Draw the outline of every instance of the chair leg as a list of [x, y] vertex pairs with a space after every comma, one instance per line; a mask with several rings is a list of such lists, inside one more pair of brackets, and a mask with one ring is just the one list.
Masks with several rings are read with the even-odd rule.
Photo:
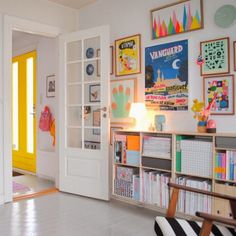
[[213, 222], [208, 220], [204, 220], [202, 226], [200, 233], [200, 235], [198, 236], [208, 236], [210, 235], [213, 223]]
[[174, 187], [171, 198], [167, 212], [166, 216], [172, 218], [175, 216], [177, 203], [178, 203], [179, 189], [175, 188]]

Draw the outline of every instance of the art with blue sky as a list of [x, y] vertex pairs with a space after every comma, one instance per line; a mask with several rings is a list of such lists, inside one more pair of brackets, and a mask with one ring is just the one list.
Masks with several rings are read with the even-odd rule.
[[178, 41], [154, 46], [145, 48], [145, 95], [146, 105], [150, 107], [154, 108], [158, 110], [188, 110], [188, 40]]

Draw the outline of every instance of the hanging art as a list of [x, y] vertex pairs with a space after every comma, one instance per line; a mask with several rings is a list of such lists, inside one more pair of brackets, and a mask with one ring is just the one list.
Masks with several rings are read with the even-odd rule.
[[159, 110], [188, 110], [188, 40], [184, 40], [150, 47], [145, 48], [145, 98], [146, 104], [149, 108], [153, 108]]
[[187, 0], [172, 4], [159, 8], [151, 10], [152, 32], [152, 39], [158, 39], [164, 37], [182, 33], [190, 31], [202, 29], [203, 27], [203, 21], [202, 0]]

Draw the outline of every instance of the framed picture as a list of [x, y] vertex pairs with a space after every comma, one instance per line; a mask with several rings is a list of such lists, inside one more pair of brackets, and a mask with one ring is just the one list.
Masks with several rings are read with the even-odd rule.
[[[113, 50], [113, 46], [110, 46], [110, 75], [113, 75], [114, 71], [114, 61]], [[101, 77], [100, 76], [100, 60], [97, 60], [97, 76]], [[99, 59], [100, 55], [100, 49], [97, 49], [97, 56]]]
[[211, 108], [211, 114], [218, 115], [230, 115], [234, 114], [234, 75], [221, 75], [223, 76], [219, 76], [205, 77], [203, 79], [203, 83], [204, 99], [206, 106], [215, 98], [215, 100]]
[[85, 139], [84, 144], [85, 149], [92, 149], [97, 150], [95, 149], [100, 149], [100, 142], [86, 140]]
[[[145, 97], [146, 107], [157, 110], [166, 110], [173, 111], [188, 110], [188, 40], [183, 40], [174, 42], [162, 44], [145, 48]], [[170, 52], [168, 53], [162, 53], [164, 52]]]
[[[100, 114], [101, 116], [100, 111], [101, 110], [94, 110], [93, 113], [93, 126], [99, 127], [100, 128], [101, 119]], [[94, 127], [93, 132], [93, 134], [96, 135], [100, 135], [100, 129], [95, 129]]]
[[140, 43], [141, 39], [141, 35], [137, 33], [137, 35], [130, 36], [128, 37], [115, 40], [115, 75], [118, 76], [122, 76], [141, 73], [141, 47]]
[[55, 83], [55, 75], [50, 75], [46, 77], [46, 96], [49, 97], [55, 97], [55, 92], [56, 94], [55, 88], [56, 90]]
[[114, 131], [121, 130], [124, 128], [120, 126], [110, 126], [110, 145], [114, 144], [113, 143], [113, 137]]
[[100, 84], [92, 84], [94, 85], [89, 85], [89, 102], [100, 102]]
[[152, 39], [158, 39], [164, 37], [178, 34], [201, 29], [204, 27], [203, 12], [203, 0], [183, 0], [185, 1], [180, 1], [173, 4], [166, 5], [162, 7], [151, 10], [151, 25]]
[[234, 56], [234, 71], [236, 71], [236, 41], [233, 42], [233, 47], [234, 49], [233, 48]]
[[131, 79], [116, 80], [112, 80], [111, 83], [111, 123], [116, 124], [129, 124], [133, 123], [133, 119], [129, 117], [129, 113], [131, 105], [131, 103], [136, 101], [136, 79], [134, 78], [129, 78]]
[[229, 38], [227, 37], [228, 38], [223, 38], [206, 41], [201, 42], [200, 45], [200, 50], [202, 58], [204, 62], [201, 67], [201, 75], [209, 75], [222, 74], [229, 73], [230, 69], [229, 52]]

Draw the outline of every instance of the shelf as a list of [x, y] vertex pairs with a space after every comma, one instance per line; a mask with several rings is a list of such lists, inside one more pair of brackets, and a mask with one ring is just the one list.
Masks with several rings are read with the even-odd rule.
[[114, 161], [114, 165], [123, 166], [134, 167], [139, 168], [140, 166], [133, 165], [121, 163], [115, 163]]
[[236, 151], [236, 149], [232, 148], [225, 148], [221, 147], [223, 148], [219, 147], [215, 147], [215, 150], [218, 151]]
[[142, 166], [141, 168], [145, 169], [154, 170], [166, 172], [171, 173], [171, 170], [167, 170], [158, 168], [148, 167]]
[[226, 180], [215, 178], [213, 179], [216, 181], [228, 183], [232, 183], [236, 184], [236, 180]]
[[148, 157], [156, 159], [162, 159], [171, 161], [173, 159], [164, 157], [159, 156], [155, 156], [149, 155], [141, 154], [142, 157]]
[[180, 175], [193, 177], [197, 178], [204, 179], [212, 180], [212, 178], [210, 177], [195, 175], [187, 174], [179, 172], [175, 172], [176, 175]]

